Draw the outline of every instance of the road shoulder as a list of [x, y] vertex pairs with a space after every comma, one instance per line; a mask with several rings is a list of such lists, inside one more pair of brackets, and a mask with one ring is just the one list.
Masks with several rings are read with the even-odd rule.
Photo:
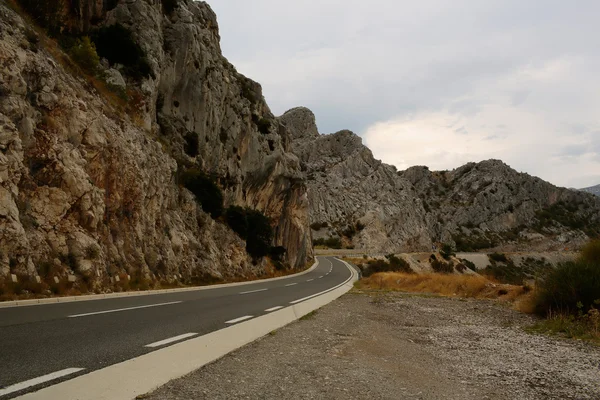
[[523, 329], [534, 322], [533, 318], [489, 301], [452, 299], [391, 293], [360, 293], [353, 291], [315, 313], [229, 355], [183, 378], [171, 382], [142, 399], [159, 400], [255, 398], [278, 399], [330, 398], [335, 399], [503, 399], [508, 398], [531, 399], [569, 399], [600, 398], [600, 348], [586, 343], [528, 334]]

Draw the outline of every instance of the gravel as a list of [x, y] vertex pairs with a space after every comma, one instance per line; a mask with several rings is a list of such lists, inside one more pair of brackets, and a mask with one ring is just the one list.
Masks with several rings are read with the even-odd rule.
[[205, 399], [488, 399], [600, 399], [600, 347], [584, 342], [528, 334], [523, 329], [535, 323], [535, 319], [490, 301], [441, 298], [394, 293], [368, 293], [353, 291], [308, 317], [275, 332], [185, 377], [171, 382], [143, 398], [160, 400]]

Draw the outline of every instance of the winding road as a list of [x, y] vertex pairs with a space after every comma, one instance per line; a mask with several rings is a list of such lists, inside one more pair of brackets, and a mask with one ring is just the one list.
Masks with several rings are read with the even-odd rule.
[[258, 281], [238, 286], [218, 286], [199, 290], [96, 300], [0, 308], [0, 399], [8, 399], [100, 369], [200, 336], [309, 300], [348, 282], [352, 275], [347, 265], [332, 257], [318, 257], [319, 265], [312, 271], [278, 280]]

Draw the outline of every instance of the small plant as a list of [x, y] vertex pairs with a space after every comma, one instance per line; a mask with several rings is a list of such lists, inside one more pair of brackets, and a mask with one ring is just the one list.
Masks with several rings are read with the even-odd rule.
[[272, 124], [270, 120], [265, 118], [261, 118], [256, 124], [259, 132], [263, 134], [269, 134], [272, 126]]
[[553, 313], [560, 313], [576, 315], [586, 313], [598, 304], [596, 302], [600, 296], [600, 265], [582, 260], [561, 264], [551, 271], [543, 278], [538, 281], [536, 287], [536, 310], [539, 314], [550, 315]]
[[197, 169], [191, 169], [184, 172], [180, 177], [180, 182], [195, 195], [197, 200], [201, 205], [203, 210], [211, 215], [215, 219], [221, 216], [223, 212], [223, 195], [221, 190], [214, 180], [209, 177], [203, 172]]
[[310, 225], [311, 229], [318, 231], [324, 228], [326, 228], [330, 225], [326, 222], [316, 222]]
[[330, 237], [326, 239], [322, 238], [321, 238], [313, 240], [313, 245], [316, 246], [323, 246], [332, 249], [341, 249], [342, 247], [342, 243], [340, 238], [338, 237]]
[[449, 260], [453, 256], [455, 256], [455, 254], [451, 245], [447, 244], [443, 244], [441, 250], [440, 249], [440, 254], [444, 259]]
[[85, 71], [94, 76], [98, 71], [98, 69], [100, 58], [97, 53], [95, 45], [88, 36], [83, 36], [82, 38], [77, 40], [73, 46], [69, 49], [69, 53], [74, 62], [78, 65]]
[[99, 257], [100, 253], [100, 251], [97, 245], [93, 244], [90, 244], [85, 250], [85, 255], [86, 259], [91, 260], [95, 260]]
[[506, 255], [498, 253], [493, 253], [488, 255], [489, 259], [493, 261], [498, 262], [507, 263], [508, 261], [508, 257], [507, 259]]

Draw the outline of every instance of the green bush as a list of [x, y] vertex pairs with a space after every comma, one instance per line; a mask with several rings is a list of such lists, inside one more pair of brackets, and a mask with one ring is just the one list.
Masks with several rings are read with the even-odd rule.
[[375, 260], [371, 260], [367, 262], [367, 264], [362, 266], [362, 273], [363, 277], [368, 277], [374, 274], [384, 272], [398, 272], [411, 273], [413, 272], [408, 263], [403, 259], [401, 259], [393, 255], [386, 255], [387, 261], [379, 259]]
[[326, 222], [316, 222], [310, 225], [311, 229], [316, 230], [314, 231], [319, 231], [320, 229], [328, 227], [330, 225]]
[[442, 261], [438, 260], [433, 253], [430, 257], [430, 264], [433, 269], [436, 273], [445, 274], [450, 274], [454, 272], [454, 267], [453, 263], [449, 263]]
[[472, 262], [466, 259], [460, 259], [461, 262], [467, 267], [473, 271], [477, 272], [477, 270], [476, 265]]
[[451, 245], [447, 244], [443, 244], [441, 249], [440, 252], [440, 253], [444, 259], [449, 260], [452, 256], [456, 255], [455, 254]]
[[545, 277], [537, 282], [536, 289], [536, 312], [543, 315], [549, 315], [559, 313], [573, 314], [586, 313], [593, 307], [599, 305], [600, 297], [600, 264], [583, 259], [577, 261], [561, 264], [555, 269], [550, 271]]
[[112, 64], [122, 64], [125, 68], [125, 73], [129, 76], [137, 80], [152, 76], [152, 71], [147, 59], [145, 53], [141, 47], [134, 39], [131, 31], [119, 24], [101, 28], [97, 30], [91, 35], [96, 47], [99, 56], [105, 58]]
[[581, 249], [580, 258], [583, 262], [592, 263], [600, 266], [600, 240], [593, 240]]
[[87, 35], [81, 38], [76, 40], [75, 44], [68, 50], [71, 59], [84, 70], [94, 76], [98, 71], [98, 66], [101, 58], [98, 55], [94, 44]]
[[323, 246], [327, 247], [331, 249], [342, 249], [342, 243], [340, 238], [338, 237], [331, 237], [326, 239], [322, 238], [314, 240], [313, 241], [313, 245], [316, 246]]
[[457, 235], [453, 236], [453, 240], [455, 241], [456, 245], [456, 251], [463, 252], [471, 252], [494, 247], [496, 245], [495, 241], [488, 239], [486, 236], [473, 234], [469, 236], [461, 235]]
[[498, 253], [493, 253], [488, 255], [489, 259], [493, 261], [507, 263], [508, 261], [506, 255]]
[[203, 172], [197, 169], [190, 169], [181, 174], [180, 181], [181, 183], [196, 196], [197, 201], [201, 204], [203, 210], [211, 215], [215, 219], [221, 216], [223, 212], [223, 195], [218, 185], [209, 177]]
[[517, 267], [513, 262], [509, 260], [506, 264], [500, 265], [496, 264], [496, 262], [492, 260], [492, 264], [480, 272], [481, 274], [486, 275], [498, 281], [498, 282], [515, 285], [523, 285], [526, 279], [530, 278], [525, 269]]
[[259, 132], [263, 134], [269, 134], [272, 126], [272, 124], [270, 120], [265, 118], [261, 118], [256, 124]]

